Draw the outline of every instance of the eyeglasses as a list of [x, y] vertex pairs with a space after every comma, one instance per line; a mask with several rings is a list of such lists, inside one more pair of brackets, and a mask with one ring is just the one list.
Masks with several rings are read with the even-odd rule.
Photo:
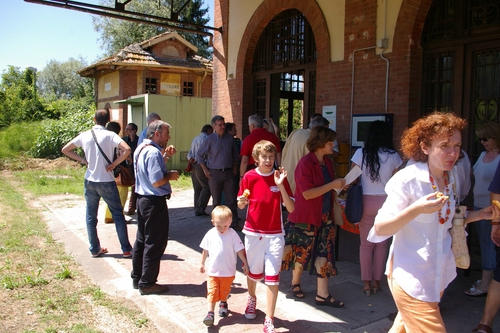
[[489, 138], [480, 138], [479, 137], [480, 141], [485, 142], [489, 140]]

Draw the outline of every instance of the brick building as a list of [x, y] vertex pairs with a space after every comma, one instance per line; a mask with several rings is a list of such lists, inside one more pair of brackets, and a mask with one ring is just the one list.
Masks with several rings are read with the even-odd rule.
[[[110, 108], [112, 120], [119, 122], [124, 129], [128, 121], [127, 102], [130, 97], [145, 94], [155, 94], [169, 96], [181, 96], [210, 98], [212, 94], [212, 61], [196, 55], [197, 48], [175, 32], [166, 32], [145, 41], [127, 46], [114, 55], [99, 61], [81, 70], [79, 74], [84, 77], [91, 77], [95, 79], [95, 88], [96, 104], [98, 108]], [[133, 119], [141, 129], [145, 126], [145, 119], [148, 111], [146, 106], [142, 116], [143, 122]], [[124, 101], [118, 105], [114, 101]]]
[[467, 119], [471, 125], [463, 138], [465, 148], [474, 161], [482, 147], [474, 134], [474, 128], [487, 121], [499, 121], [498, 104], [500, 96], [500, 1], [450, 0], [306, 0], [214, 0], [215, 27], [222, 27], [222, 33], [214, 32], [214, 49], [213, 114], [220, 114], [237, 123], [243, 137], [248, 134], [247, 117], [255, 112], [280, 122], [283, 139], [296, 126], [306, 126], [309, 117], [313, 112], [334, 111], [339, 141], [352, 142], [352, 116], [370, 114], [393, 114], [394, 136], [396, 143], [402, 132], [413, 120], [434, 110], [451, 111]]

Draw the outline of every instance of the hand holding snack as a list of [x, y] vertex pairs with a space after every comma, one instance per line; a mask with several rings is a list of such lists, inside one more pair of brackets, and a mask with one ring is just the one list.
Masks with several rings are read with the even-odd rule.
[[248, 202], [248, 198], [250, 194], [250, 191], [247, 189], [246, 188], [243, 192], [243, 193], [239, 198], [238, 196], [238, 201], [243, 204], [246, 205]]
[[441, 192], [437, 192], [436, 194], [436, 198], [438, 198], [438, 199], [442, 197], [443, 198], [446, 200], [450, 199], [448, 198], [450, 197], [445, 195]]

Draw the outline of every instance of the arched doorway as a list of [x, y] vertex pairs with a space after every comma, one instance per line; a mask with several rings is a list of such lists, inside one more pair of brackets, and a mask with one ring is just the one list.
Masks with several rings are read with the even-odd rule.
[[451, 111], [463, 117], [469, 121], [469, 128], [466, 135], [463, 139], [463, 146], [469, 152], [472, 162], [476, 160], [483, 148], [475, 135], [475, 129], [489, 121], [498, 122], [500, 118], [498, 106], [500, 102], [500, 0], [481, 1], [477, 0], [462, 0], [458, 1], [440, 0], [435, 0], [432, 5], [427, 16], [422, 35], [423, 58], [422, 71], [422, 85], [421, 116], [434, 110]]
[[315, 107], [316, 63], [317, 56], [314, 36], [310, 24], [302, 13], [295, 9], [289, 9], [275, 16], [264, 29], [257, 44], [252, 64], [253, 95], [253, 111], [264, 117], [271, 117], [280, 128], [281, 139], [285, 140], [289, 133], [295, 129], [306, 125], [310, 113], [314, 113]]

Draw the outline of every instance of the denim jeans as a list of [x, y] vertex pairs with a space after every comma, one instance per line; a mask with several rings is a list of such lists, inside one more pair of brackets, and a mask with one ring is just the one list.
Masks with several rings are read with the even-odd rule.
[[86, 220], [87, 230], [90, 246], [89, 250], [93, 254], [98, 254], [101, 248], [97, 232], [97, 220], [99, 201], [101, 196], [111, 211], [122, 252], [128, 252], [132, 250], [132, 247], [129, 241], [126, 221], [123, 214], [123, 207], [120, 200], [116, 184], [114, 181], [110, 182], [94, 182], [85, 180], [84, 185], [84, 194], [86, 201]]
[[[476, 227], [477, 232], [480, 245], [481, 253], [482, 265], [482, 269], [488, 271], [494, 271], [497, 266], [495, 245], [491, 239], [491, 232], [492, 228], [491, 225], [491, 221], [487, 220], [480, 220], [474, 223]], [[482, 208], [475, 206], [474, 205], [474, 210], [478, 210]]]

